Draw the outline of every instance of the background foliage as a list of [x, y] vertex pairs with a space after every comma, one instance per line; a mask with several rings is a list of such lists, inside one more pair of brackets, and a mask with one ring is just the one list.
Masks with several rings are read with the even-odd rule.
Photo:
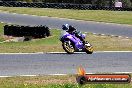
[[101, 6], [114, 6], [115, 1], [121, 1], [123, 3], [123, 7], [132, 7], [132, 0], [0, 0], [1, 1], [17, 1], [30, 2], [39, 2], [52, 3], [70, 3], [83, 4], [89, 4]]

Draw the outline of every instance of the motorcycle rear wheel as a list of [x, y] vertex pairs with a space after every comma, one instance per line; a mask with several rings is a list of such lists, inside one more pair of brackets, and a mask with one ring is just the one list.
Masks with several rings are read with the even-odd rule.
[[73, 54], [75, 51], [74, 46], [70, 40], [68, 41], [64, 41], [62, 44], [63, 49], [69, 54]]

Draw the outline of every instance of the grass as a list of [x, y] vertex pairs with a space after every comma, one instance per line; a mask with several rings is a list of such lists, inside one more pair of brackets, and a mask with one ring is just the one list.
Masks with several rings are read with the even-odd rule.
[[12, 77], [0, 78], [0, 88], [132, 88], [132, 84], [131, 83], [129, 84], [90, 84], [82, 85], [82, 86], [77, 84], [76, 81], [76, 76], [74, 75], [68, 75], [66, 76], [44, 76], [28, 77]]
[[[10, 42], [0, 43], [0, 51], [1, 49], [0, 53], [16, 53], [20, 52], [25, 53], [42, 52], [54, 52], [65, 51], [62, 48], [60, 40], [59, 42], [59, 37], [61, 33], [60, 34], [60, 30], [51, 30], [51, 32], [52, 36], [46, 38], [40, 39], [33, 39], [32, 41], [24, 42]], [[118, 37], [104, 36], [98, 35], [94, 35], [91, 33], [87, 33], [87, 35], [86, 40], [90, 42], [93, 46], [94, 47], [94, 51], [112, 51], [110, 50], [119, 51], [132, 51], [132, 38], [126, 39], [128, 38]], [[3, 41], [7, 39], [4, 35], [3, 37], [3, 25], [5, 24], [0, 24], [0, 41]]]
[[5, 52], [12, 53], [24, 52], [22, 53], [27, 52], [43, 52], [58, 51], [62, 51], [61, 44], [59, 41], [59, 36], [60, 32], [57, 30], [51, 30], [53, 36], [47, 37], [49, 38], [39, 39], [35, 39], [31, 41], [25, 42], [7, 42], [0, 44], [0, 49], [2, 49], [2, 51], [0, 51], [0, 52], [7, 53]]
[[4, 38], [2, 37], [4, 33], [3, 30], [3, 26], [5, 25], [0, 23], [0, 42], [4, 41]]
[[131, 45], [132, 47], [132, 39], [130, 38], [131, 39], [127, 39], [122, 37], [118, 37], [104, 36], [94, 35], [90, 34], [92, 35], [89, 34], [86, 38], [86, 40], [90, 40], [88, 41], [93, 45], [95, 50], [98, 51], [131, 51], [132, 49]]
[[28, 14], [42, 16], [57, 17], [63, 18], [67, 18], [81, 20], [91, 21], [104, 22], [111, 23], [126, 24], [132, 25], [132, 12], [128, 11], [114, 11], [98, 10], [81, 10], [65, 9], [59, 9], [43, 8], [29, 8], [13, 7], [0, 7], [0, 10], [3, 11], [7, 11], [13, 13]]

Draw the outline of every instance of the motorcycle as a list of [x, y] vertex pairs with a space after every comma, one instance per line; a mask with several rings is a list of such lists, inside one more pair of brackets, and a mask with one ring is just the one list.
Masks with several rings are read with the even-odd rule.
[[[85, 42], [85, 44], [83, 44], [83, 43], [80, 39], [75, 36], [75, 34], [69, 34], [68, 32], [64, 31], [61, 33], [60, 40], [62, 42], [62, 46], [65, 51], [69, 54], [73, 54], [75, 52], [86, 52], [88, 54], [92, 54], [93, 52], [93, 47], [89, 42]], [[78, 35], [81, 36], [84, 40], [86, 36], [86, 35], [81, 33], [79, 30]]]

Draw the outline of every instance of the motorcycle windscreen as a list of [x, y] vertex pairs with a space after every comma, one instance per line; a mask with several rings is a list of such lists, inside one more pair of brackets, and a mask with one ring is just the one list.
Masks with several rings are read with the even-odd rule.
[[61, 34], [59, 39], [61, 40], [66, 37], [69, 33], [68, 33], [65, 31], [61, 31]]

